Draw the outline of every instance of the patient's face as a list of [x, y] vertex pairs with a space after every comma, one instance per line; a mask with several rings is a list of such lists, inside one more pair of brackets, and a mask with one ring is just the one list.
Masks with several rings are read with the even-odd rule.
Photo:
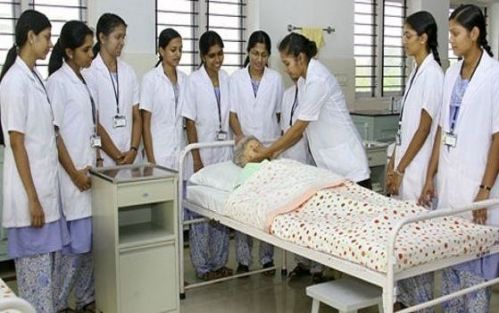
[[244, 157], [246, 160], [250, 160], [257, 156], [262, 150], [263, 146], [259, 141], [255, 140], [250, 140], [246, 145], [244, 153]]

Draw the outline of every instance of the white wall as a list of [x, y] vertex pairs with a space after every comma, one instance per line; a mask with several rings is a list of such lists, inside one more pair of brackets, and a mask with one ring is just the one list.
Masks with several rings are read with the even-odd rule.
[[489, 15], [489, 43], [492, 48], [492, 49], [497, 60], [499, 56], [499, 3], [493, 3], [489, 5], [488, 13]]

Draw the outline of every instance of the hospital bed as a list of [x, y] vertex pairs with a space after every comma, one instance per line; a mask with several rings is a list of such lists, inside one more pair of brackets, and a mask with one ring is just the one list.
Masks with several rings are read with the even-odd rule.
[[[402, 219], [391, 231], [386, 250], [386, 269], [382, 271], [373, 269], [350, 260], [299, 245], [280, 238], [255, 227], [221, 214], [221, 209], [230, 193], [207, 186], [198, 185], [188, 186], [187, 198], [183, 199], [183, 184], [182, 181], [179, 185], [179, 212], [183, 212], [184, 207], [210, 220], [214, 220], [228, 227], [292, 253], [300, 255], [334, 269], [365, 281], [382, 288], [384, 313], [394, 313], [393, 304], [396, 299], [396, 287], [397, 281], [429, 272], [437, 271], [454, 265], [473, 260], [488, 254], [499, 253], [499, 247], [497, 243], [489, 245], [486, 249], [479, 254], [471, 254], [454, 255], [400, 270], [396, 253], [396, 238], [403, 226], [431, 219], [441, 218], [467, 212], [484, 207], [488, 208], [499, 203], [499, 199], [493, 199], [463, 207], [429, 212], [421, 216], [415, 216]], [[438, 304], [467, 293], [499, 283], [499, 278], [497, 278], [432, 300], [400, 311], [401, 313], [412, 312]], [[226, 141], [222, 142], [189, 144], [184, 150], [179, 162], [179, 176], [182, 177], [187, 155], [194, 149], [234, 146], [234, 141]], [[185, 286], [184, 277], [183, 251], [180, 251], [179, 269], [180, 273], [180, 295], [184, 298], [186, 290], [208, 284], [213, 282], [206, 282]], [[193, 223], [193, 221], [183, 221], [183, 214], [179, 214], [179, 227]], [[179, 248], [183, 248], [183, 237], [180, 233], [179, 242]], [[233, 278], [233, 277], [213, 281], [216, 282]]]

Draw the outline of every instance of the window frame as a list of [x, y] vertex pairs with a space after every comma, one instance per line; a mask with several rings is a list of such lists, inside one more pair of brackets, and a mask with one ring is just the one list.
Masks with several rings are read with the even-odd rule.
[[[355, 10], [355, 4], [367, 4], [370, 2], [374, 7], [372, 15], [374, 21], [372, 25], [373, 33], [368, 35], [373, 37], [372, 54], [362, 57], [372, 57], [373, 76], [371, 78], [373, 83], [370, 91], [358, 91], [357, 80], [361, 76], [357, 75], [358, 66], [356, 61], [354, 77], [355, 77], [355, 97], [358, 99], [368, 99], [375, 98], [379, 99], [402, 96], [405, 88], [407, 77], [407, 58], [401, 41], [400, 45], [401, 53], [400, 57], [401, 61], [401, 73], [398, 77], [402, 79], [400, 89], [396, 91], [385, 91], [385, 78], [391, 76], [385, 75], [385, 69], [392, 66], [386, 65], [385, 48], [392, 47], [384, 42], [386, 27], [394, 28], [399, 26], [387, 26], [385, 22], [386, 17], [385, 13], [387, 5], [387, 0], [369, 0], [371, 1], [354, 0], [354, 16], [360, 13]], [[390, 2], [400, 2], [403, 13], [401, 17], [393, 16], [397, 18], [401, 18], [403, 22], [407, 16], [407, 0], [388, 0]], [[355, 36], [360, 34], [354, 34], [354, 59], [360, 56], [355, 54], [355, 48], [362, 45], [355, 44]], [[360, 25], [360, 24], [354, 21], [354, 25]], [[402, 31], [399, 38], [402, 41]], [[398, 57], [398, 55], [393, 55], [392, 58]]]
[[[222, 68], [229, 73], [242, 67], [245, 59], [246, 53], [244, 50], [246, 42], [246, 22], [247, 18], [246, 14], [247, 0], [183, 0], [193, 2], [193, 11], [191, 20], [192, 34], [193, 34], [189, 40], [195, 40], [193, 48], [184, 52], [192, 53], [192, 58], [189, 63], [181, 63], [181, 66], [190, 66], [189, 72], [191, 72], [199, 68], [201, 61], [199, 54], [198, 43], [199, 38], [202, 33], [207, 30], [213, 30], [217, 31], [223, 29], [235, 30], [239, 32], [239, 39], [228, 39], [221, 35], [224, 43], [238, 43], [239, 51], [227, 51], [227, 44], [225, 44], [224, 55], [239, 55], [238, 64], [227, 64], [225, 59]], [[159, 20], [159, 13], [167, 11], [174, 12], [176, 10], [158, 10], [158, 1], [169, 1], [167, 0], [155, 0], [155, 17], [156, 21], [155, 38], [156, 42], [155, 46], [157, 50], [160, 27], [165, 28], [170, 27], [174, 28], [179, 27], [186, 27], [186, 25], [178, 25], [164, 22]], [[237, 15], [210, 12], [210, 4], [217, 4], [236, 5], [240, 6], [239, 11]], [[210, 25], [210, 16], [235, 18], [239, 18], [238, 23], [235, 27], [229, 27], [222, 25]], [[183, 12], [181, 14], [189, 14]]]

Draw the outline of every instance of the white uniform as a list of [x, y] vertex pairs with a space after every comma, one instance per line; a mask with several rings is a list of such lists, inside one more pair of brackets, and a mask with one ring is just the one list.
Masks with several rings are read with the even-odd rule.
[[[297, 92], [297, 87], [294, 85], [284, 92], [282, 101], [281, 110], [281, 128], [283, 132], [286, 132], [297, 119], [297, 114], [295, 114], [299, 105], [297, 98], [296, 100], [297, 102], [294, 109], [294, 113], [292, 114], [294, 102], [295, 102], [295, 95], [298, 96]], [[301, 162], [305, 164], [313, 164], [313, 160], [310, 154], [308, 143], [305, 133], [302, 138], [294, 145], [286, 150], [281, 154], [281, 157], [295, 160]]]
[[434, 139], [439, 120], [442, 101], [442, 94], [444, 74], [441, 68], [431, 53], [425, 58], [417, 72], [414, 68], [409, 77], [408, 82], [412, 82], [406, 89], [403, 99], [405, 99], [403, 106], [400, 134], [401, 144], [395, 146], [395, 159], [394, 168], [398, 168], [397, 167], [408, 148], [411, 141], [419, 126], [421, 113], [422, 109], [432, 117], [432, 123], [431, 130], [425, 142], [410, 164], [405, 170], [405, 174], [401, 183], [398, 198], [406, 200], [416, 200], [420, 195], [425, 182], [427, 169], [431, 156]]
[[[460, 207], [472, 203], [479, 190], [485, 171], [489, 149], [492, 142], [492, 135], [499, 132], [499, 63], [493, 59], [484, 51], [480, 62], [469, 84], [463, 97], [454, 132], [457, 137], [456, 146], [448, 148], [442, 142], [441, 146], [437, 177], [438, 208]], [[449, 68], [445, 76], [444, 86], [443, 101], [440, 124], [442, 128], [442, 135], [450, 130], [449, 115], [451, 94], [462, 65], [462, 61]], [[488, 210], [488, 224], [499, 225], [499, 210]], [[490, 198], [499, 198], [499, 180], [496, 181], [490, 194]], [[471, 213], [467, 214], [471, 219]]]
[[[99, 53], [92, 63], [91, 68], [82, 71], [92, 92], [96, 96], [95, 100], [99, 109], [99, 120], [101, 124], [107, 131], [117, 148], [122, 152], [130, 151], [131, 141], [133, 121], [133, 106], [139, 104], [139, 86], [136, 75], [131, 66], [118, 59], [117, 64], [118, 84], [113, 82], [111, 74]], [[119, 107], [119, 115], [123, 115], [126, 121], [126, 127], [114, 127], [113, 122], [118, 112]], [[103, 152], [104, 166], [116, 165], [113, 159]], [[118, 105], [116, 99], [116, 93], [118, 93]], [[136, 162], [139, 162], [139, 155], [137, 155]]]
[[[90, 166], [95, 166], [95, 162], [96, 158], [95, 149], [91, 147], [91, 137], [94, 133], [94, 124], [92, 114], [92, 106], [89, 94], [85, 86], [68, 65], [64, 63], [61, 68], [50, 76], [48, 80], [47, 87], [52, 106], [54, 113], [54, 123], [59, 127], [59, 131], [64, 141], [67, 151], [77, 170]], [[68, 221], [89, 217], [92, 213], [91, 206], [91, 191], [89, 190], [82, 192], [78, 189], [62, 166], [60, 164], [59, 173], [59, 177], [61, 184], [61, 199], [63, 211], [65, 216]]]
[[[31, 225], [31, 218], [27, 196], [25, 189], [16, 166], [8, 132], [16, 131], [24, 134], [24, 144], [28, 155], [31, 174], [37, 194], [45, 215], [45, 223], [50, 223], [58, 220], [60, 216], [58, 174], [58, 157], [55, 139], [55, 132], [53, 122], [53, 114], [44, 88], [21, 58], [17, 57], [15, 62], [4, 77], [0, 85], [1, 120], [5, 139], [3, 187], [3, 227], [25, 227]], [[42, 76], [35, 70], [38, 77]]]
[[280, 136], [280, 129], [276, 114], [281, 112], [280, 107], [282, 99], [283, 89], [283, 84], [281, 75], [273, 69], [265, 67], [263, 75], [260, 82], [256, 96], [254, 93], [248, 66], [233, 73], [230, 79], [230, 103], [231, 107], [230, 111], [237, 114], [242, 130], [245, 135], [252, 135], [256, 137], [261, 141], [270, 141]]
[[[190, 75], [186, 81], [182, 99], [182, 116], [195, 122], [198, 138], [198, 142], [213, 142], [217, 140], [217, 134], [219, 131], [219, 117], [221, 120], [221, 130], [227, 133], [227, 140], [230, 140], [229, 121], [229, 78], [226, 72], [222, 70], [219, 71], [220, 101], [220, 115], [213, 85], [204, 67], [202, 65], [201, 68]], [[230, 148], [210, 148], [200, 149], [200, 153], [202, 161], [205, 166], [211, 164], [229, 160], [232, 154], [232, 149]]]
[[366, 154], [360, 137], [352, 121], [346, 106], [344, 95], [334, 76], [329, 72], [325, 66], [315, 59], [311, 59], [308, 66], [306, 80], [300, 79], [298, 83], [299, 87], [299, 103], [297, 119], [310, 122], [305, 130], [311, 152], [316, 165], [321, 168], [326, 168], [355, 182], [359, 182], [368, 179], [370, 174]]
[[[151, 112], [151, 131], [154, 156], [157, 164], [174, 169], [178, 168], [178, 162], [179, 154], [185, 144], [185, 139], [183, 129], [183, 123], [181, 113], [181, 95], [176, 100], [174, 86], [165, 74], [162, 66], [160, 65], [154, 69], [145, 74], [142, 83], [140, 103], [140, 109]], [[177, 80], [178, 92], [182, 94], [182, 87], [186, 78], [186, 74], [177, 69]]]

